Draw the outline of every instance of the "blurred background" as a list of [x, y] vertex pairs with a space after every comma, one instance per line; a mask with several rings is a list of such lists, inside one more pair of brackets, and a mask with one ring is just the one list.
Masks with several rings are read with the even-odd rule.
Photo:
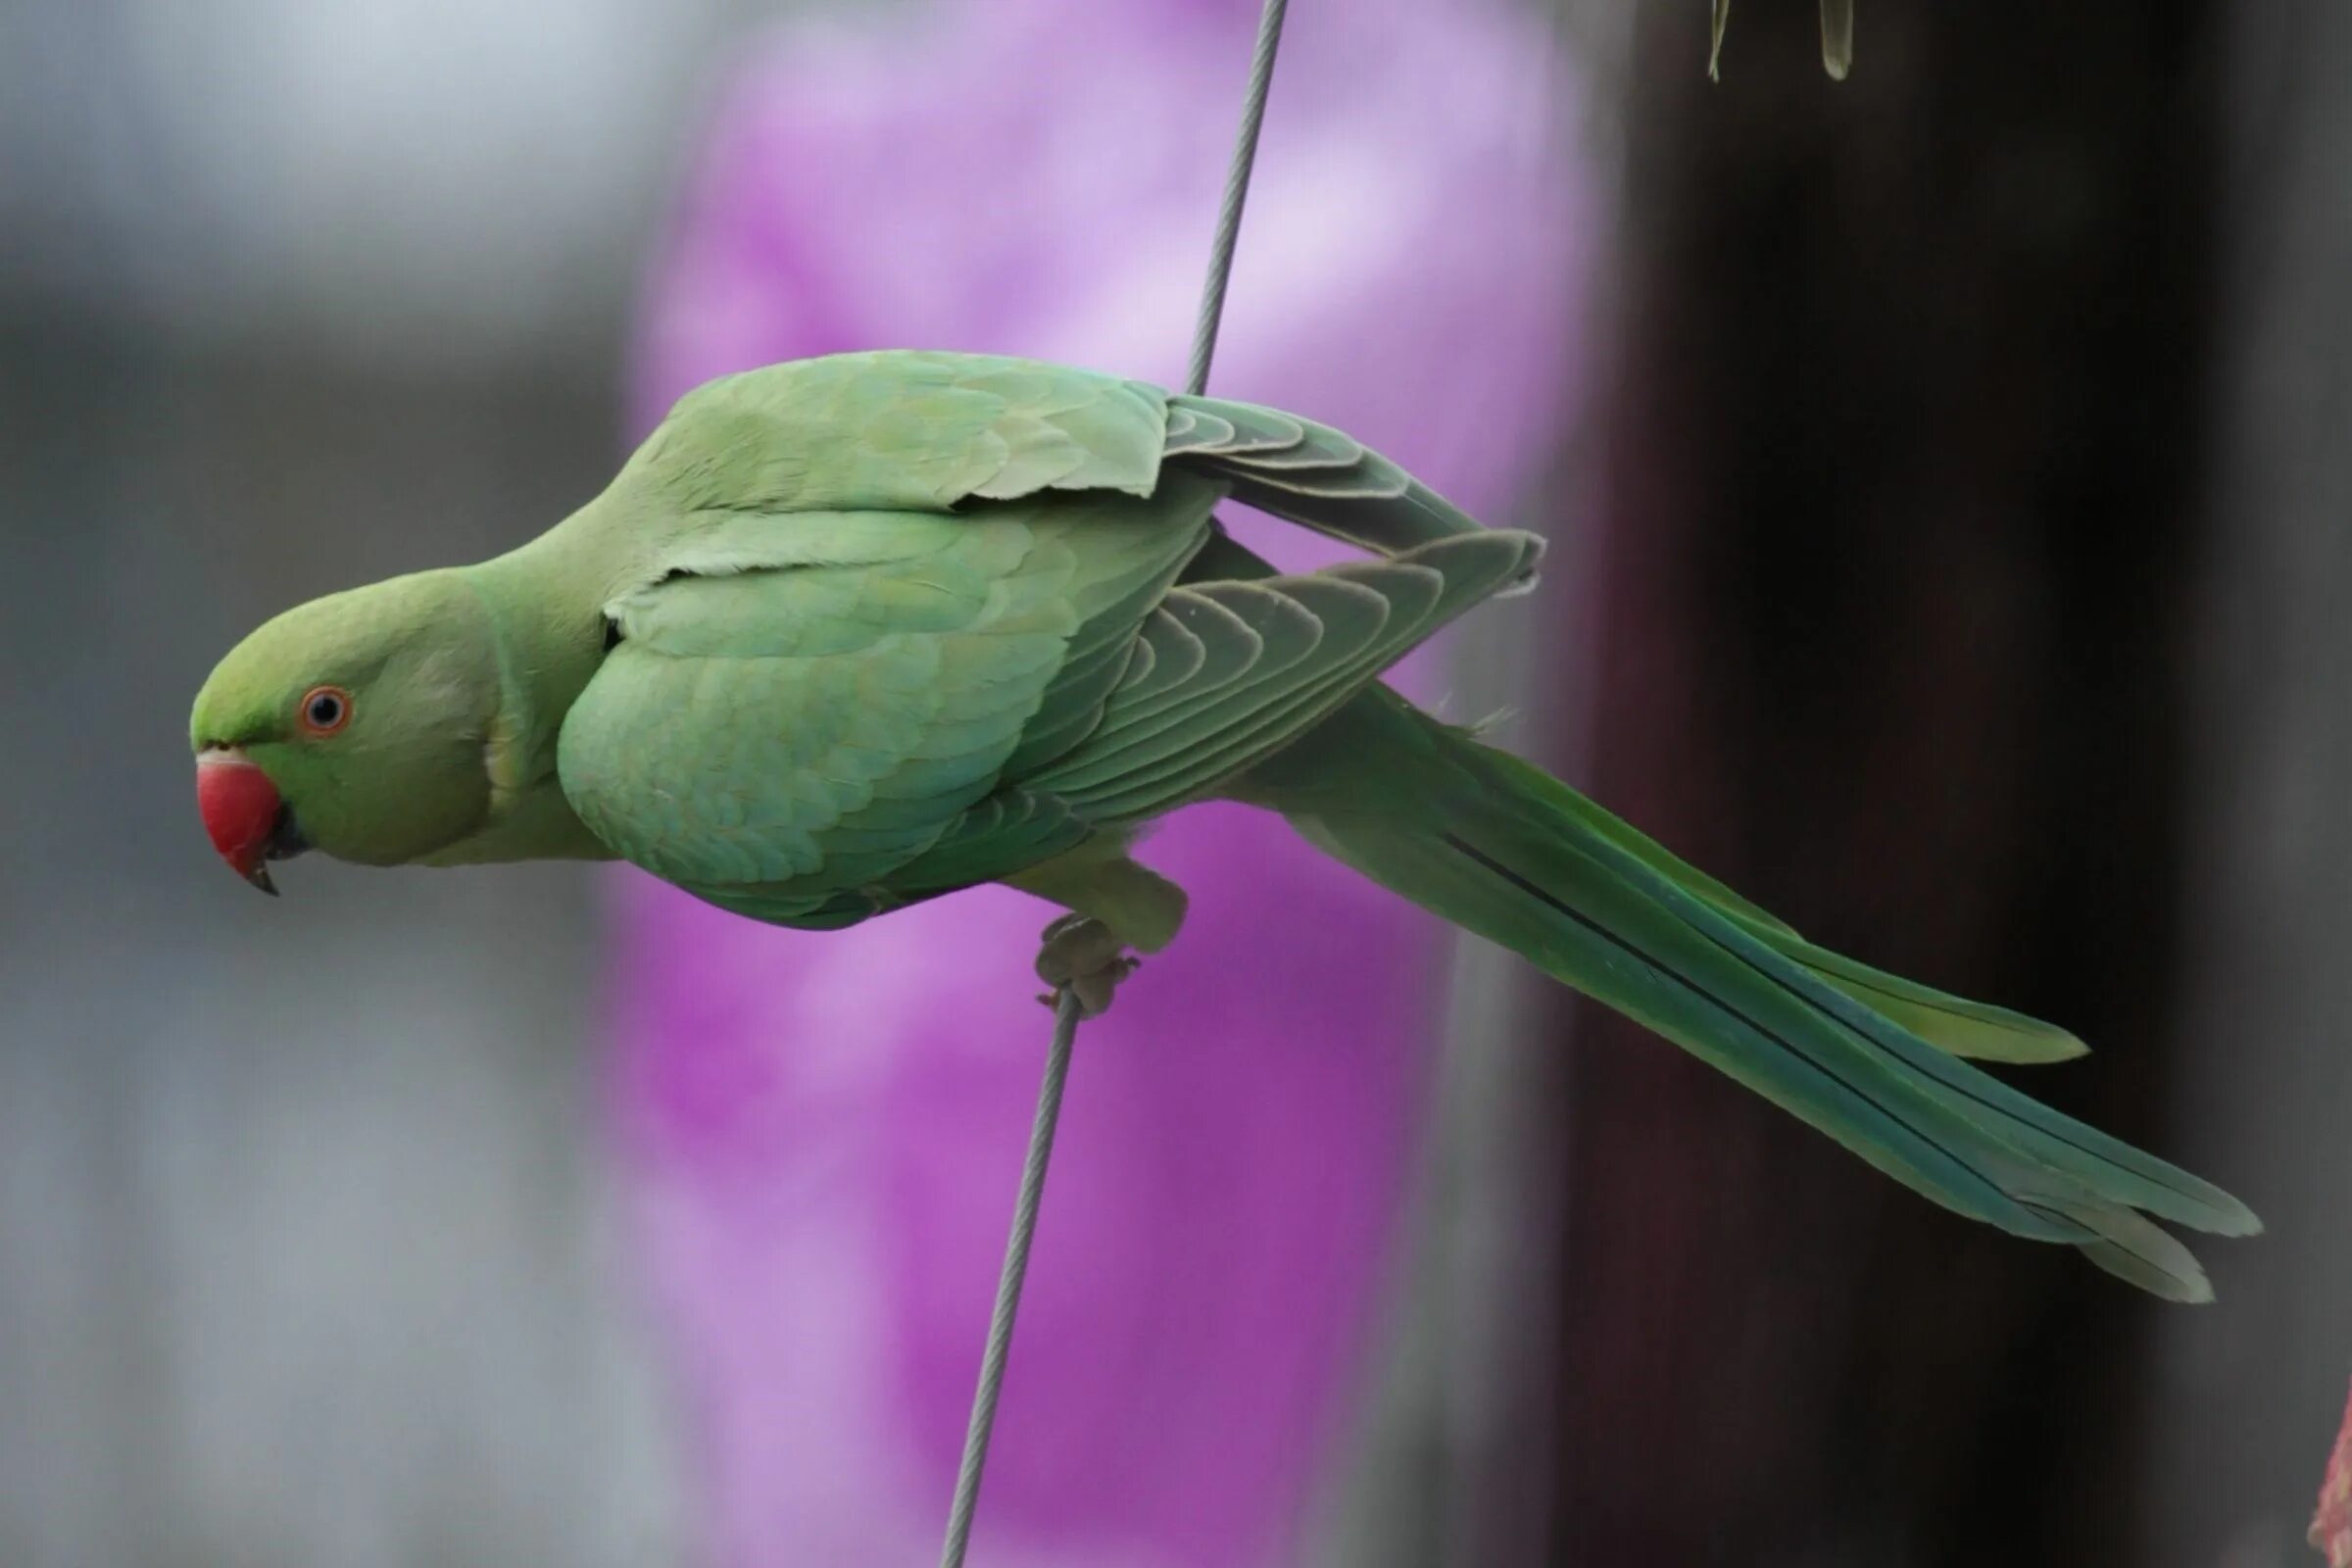
[[[1332, 876], [1238, 811], [1168, 832], [1196, 917], [1082, 1049], [973, 1558], [976, 1565], [2294, 1564], [2352, 1359], [2341, 1018], [2352, 1008], [2352, 13], [2320, 1], [1940, 6], [1861, 0], [1852, 78], [1827, 81], [1807, 0], [1739, 0], [1712, 85], [1705, 5], [1302, 0], [1295, 6], [1215, 386], [1345, 423], [1488, 514], [1551, 531], [1558, 567], [1403, 678], [1456, 717], [1509, 708], [1511, 739], [1830, 947], [2067, 1023], [2097, 1048], [2034, 1092], [2230, 1186], [2266, 1217], [2268, 1238], [2204, 1250], [2220, 1302], [2185, 1311], [1936, 1210], [1696, 1063]], [[796, 354], [918, 341], [1177, 377], [1255, 12], [1249, 0], [992, 0], [888, 5], [0, 0], [0, 554], [18, 828], [0, 839], [0, 1552], [8, 1568], [903, 1563], [935, 1551], [1045, 1030], [1022, 966], [1042, 909], [984, 892], [834, 939], [723, 923], [622, 873], [576, 867], [382, 874], [303, 862], [273, 905], [233, 887], [197, 829], [180, 735], [203, 671], [269, 612], [352, 582], [510, 549], [591, 497], [669, 398], [705, 375]]]

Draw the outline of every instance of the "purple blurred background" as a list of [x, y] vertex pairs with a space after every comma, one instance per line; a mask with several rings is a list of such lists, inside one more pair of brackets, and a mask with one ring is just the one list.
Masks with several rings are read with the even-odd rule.
[[[1356, 1405], [1429, 1096], [1446, 937], [1425, 918], [1297, 843], [1276, 818], [1215, 805], [1160, 829], [1146, 857], [1193, 895], [1185, 934], [1085, 1030], [975, 1540], [982, 1560], [1227, 1565], [1287, 1560], [1322, 1456]], [[937, 1533], [953, 1475], [1048, 1025], [1027, 971], [1048, 906], [984, 889], [822, 937], [761, 930], [628, 872], [615, 877], [619, 1111], [638, 1215], [690, 1410], [719, 1562], [882, 1564], [918, 1558]], [[808, 354], [895, 345], [1016, 353], [1179, 382], [1257, 8], [1252, 1], [977, 0], [912, 15], [795, 25], [766, 38], [724, 92], [648, 286], [637, 427], [710, 375]], [[1213, 384], [1228, 395], [1310, 411], [1395, 456], [1466, 506], [1498, 516], [1541, 471], [1568, 391], [1592, 226], [1567, 70], [1542, 21], [1500, 1], [1447, 7], [1381, 3], [1298, 17], [1284, 48]], [[1248, 540], [1287, 564], [1330, 558], [1312, 534], [1237, 516]], [[1442, 701], [1445, 679], [1424, 666], [1413, 686]]]

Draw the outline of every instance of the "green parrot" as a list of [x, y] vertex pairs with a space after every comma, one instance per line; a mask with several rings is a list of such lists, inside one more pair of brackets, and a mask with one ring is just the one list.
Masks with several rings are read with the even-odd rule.
[[[1185, 894], [1131, 856], [1153, 820], [1200, 800], [1229, 799], [1279, 812], [1316, 849], [1663, 1034], [1940, 1204], [2023, 1237], [2072, 1245], [2132, 1284], [2179, 1301], [2211, 1298], [2200, 1265], [2155, 1219], [2229, 1236], [2258, 1232], [2256, 1216], [2222, 1190], [2046, 1107], [1960, 1058], [2042, 1063], [2084, 1051], [2066, 1031], [1888, 975], [1821, 949], [1541, 770], [1419, 710], [1377, 680], [1384, 668], [1474, 604], [1529, 585], [1544, 546], [1532, 533], [1483, 527], [1387, 460], [1329, 427], [1269, 409], [1042, 363], [956, 354], [886, 351], [787, 363], [711, 382], [686, 395], [601, 495], [542, 536], [487, 563], [399, 577], [299, 606], [263, 625], [225, 657], [196, 697], [191, 725], [201, 817], [229, 865], [270, 892], [269, 862], [311, 849], [367, 865], [620, 858], [725, 909], [781, 926], [827, 930], [983, 882], [1009, 883], [1073, 911], [1049, 929], [1039, 972], [1101, 1007], [1135, 953], [1165, 948], [1185, 916]], [[1367, 557], [1307, 574], [1278, 573], [1220, 530], [1214, 510], [1230, 499], [1348, 542]]]

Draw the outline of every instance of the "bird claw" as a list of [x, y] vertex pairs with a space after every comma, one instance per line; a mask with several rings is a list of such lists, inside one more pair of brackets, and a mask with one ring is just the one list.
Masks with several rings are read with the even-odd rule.
[[[1109, 1008], [1117, 984], [1138, 967], [1139, 960], [1126, 955], [1117, 936], [1099, 920], [1073, 913], [1057, 918], [1041, 934], [1041, 949], [1035, 965], [1037, 976], [1057, 991], [1066, 989], [1079, 1001], [1081, 1017], [1096, 1017]], [[1054, 995], [1040, 996], [1039, 1001], [1050, 1006], [1055, 1003]]]

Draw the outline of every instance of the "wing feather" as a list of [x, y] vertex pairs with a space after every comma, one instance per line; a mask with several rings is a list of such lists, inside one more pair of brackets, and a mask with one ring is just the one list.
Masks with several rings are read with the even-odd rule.
[[[1139, 821], [1199, 798], [1312, 726], [1446, 620], [1529, 571], [1542, 544], [1532, 535], [1496, 530], [1426, 545], [1388, 561], [1351, 563], [1315, 573], [1190, 585], [1173, 589], [1163, 607], [1168, 623], [1190, 633], [1203, 645], [1200, 662], [1179, 677], [1148, 680], [1113, 691], [1097, 731], [1060, 762], [1023, 780], [1029, 788], [1052, 792], [1088, 818], [1106, 824]], [[1143, 634], [1151, 640], [1161, 624], [1156, 616]]]
[[[1213, 486], [1180, 479], [1150, 500], [1102, 492], [985, 506], [963, 514], [885, 515], [878, 549], [851, 540], [777, 568], [742, 564], [717, 575], [672, 574], [620, 595], [607, 608], [620, 639], [566, 718], [558, 754], [564, 788], [589, 829], [625, 858], [699, 893], [723, 892], [771, 911], [839, 911], [831, 893], [877, 883], [956, 830], [970, 859], [968, 812], [998, 789], [1016, 754], [1051, 755], [1079, 742], [1130, 665], [1137, 628], [1206, 535]], [[801, 515], [806, 529], [858, 533], [874, 513]]]

